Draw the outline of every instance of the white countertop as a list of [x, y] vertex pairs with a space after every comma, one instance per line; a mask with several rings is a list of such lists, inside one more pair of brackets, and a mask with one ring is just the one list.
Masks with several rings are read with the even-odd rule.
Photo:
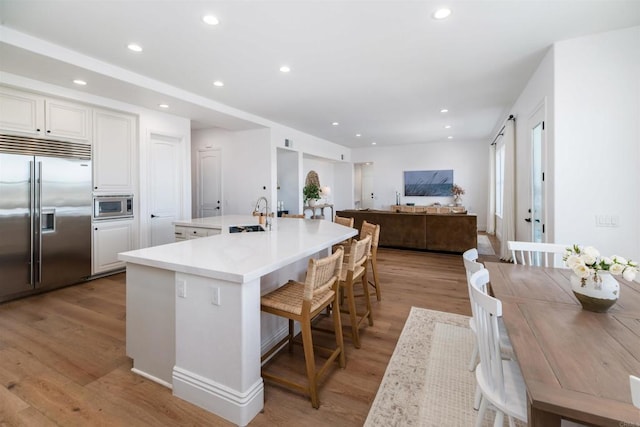
[[224, 216], [219, 216], [176, 221], [172, 224], [176, 226], [194, 227], [214, 229], [220, 229], [223, 233], [227, 233], [230, 226], [242, 225], [240, 226], [258, 224], [258, 217], [250, 215], [228, 215]]
[[228, 226], [258, 224], [258, 217], [247, 215], [233, 215], [175, 222], [176, 225], [208, 227], [222, 229], [222, 234], [136, 250], [118, 254], [118, 259], [131, 263], [241, 283], [253, 280], [287, 265], [303, 257], [307, 257], [357, 234], [357, 230], [324, 220], [311, 220], [291, 218], [272, 218], [273, 224], [272, 231], [244, 233], [228, 233]]

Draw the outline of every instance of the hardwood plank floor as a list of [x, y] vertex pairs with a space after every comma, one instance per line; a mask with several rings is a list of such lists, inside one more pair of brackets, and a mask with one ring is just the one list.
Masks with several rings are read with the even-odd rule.
[[[130, 372], [132, 362], [125, 354], [125, 274], [109, 277], [0, 305], [0, 426], [178, 426], [225, 426], [229, 423], [193, 405], [172, 396], [171, 391]], [[307, 397], [267, 383], [265, 387], [265, 409], [249, 424], [253, 426], [321, 426], [359, 426], [363, 424], [410, 310], [414, 306], [469, 315], [470, 309], [463, 265], [460, 255], [430, 253], [380, 248], [378, 255], [383, 300], [378, 302], [372, 299], [375, 325], [361, 329], [362, 349], [355, 349], [349, 338], [346, 342], [347, 369], [335, 368], [320, 387], [321, 408], [313, 409]], [[301, 378], [304, 372], [302, 349], [297, 347], [292, 354], [285, 352], [267, 367], [276, 371], [297, 371]], [[333, 339], [318, 332], [317, 341]], [[497, 260], [497, 257], [482, 257], [481, 260]]]

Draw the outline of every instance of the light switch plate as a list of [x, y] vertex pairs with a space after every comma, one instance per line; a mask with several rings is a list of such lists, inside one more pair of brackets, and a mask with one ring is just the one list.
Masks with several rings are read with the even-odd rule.
[[211, 303], [214, 305], [219, 306], [221, 302], [220, 299], [220, 288], [216, 287], [211, 287]]
[[187, 289], [186, 288], [186, 281], [184, 280], [177, 280], [177, 289], [178, 297], [185, 298], [186, 298]]

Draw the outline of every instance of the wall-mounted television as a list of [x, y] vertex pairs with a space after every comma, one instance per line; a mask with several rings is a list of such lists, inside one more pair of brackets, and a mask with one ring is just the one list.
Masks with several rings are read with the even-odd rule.
[[451, 196], [453, 183], [453, 170], [424, 170], [422, 171], [404, 171], [404, 196]]

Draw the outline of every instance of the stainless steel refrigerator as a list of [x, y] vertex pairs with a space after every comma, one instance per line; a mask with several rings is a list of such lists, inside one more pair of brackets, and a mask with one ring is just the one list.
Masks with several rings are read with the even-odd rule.
[[0, 301], [7, 300], [83, 281], [91, 274], [91, 231], [92, 197], [91, 145], [0, 135]]

